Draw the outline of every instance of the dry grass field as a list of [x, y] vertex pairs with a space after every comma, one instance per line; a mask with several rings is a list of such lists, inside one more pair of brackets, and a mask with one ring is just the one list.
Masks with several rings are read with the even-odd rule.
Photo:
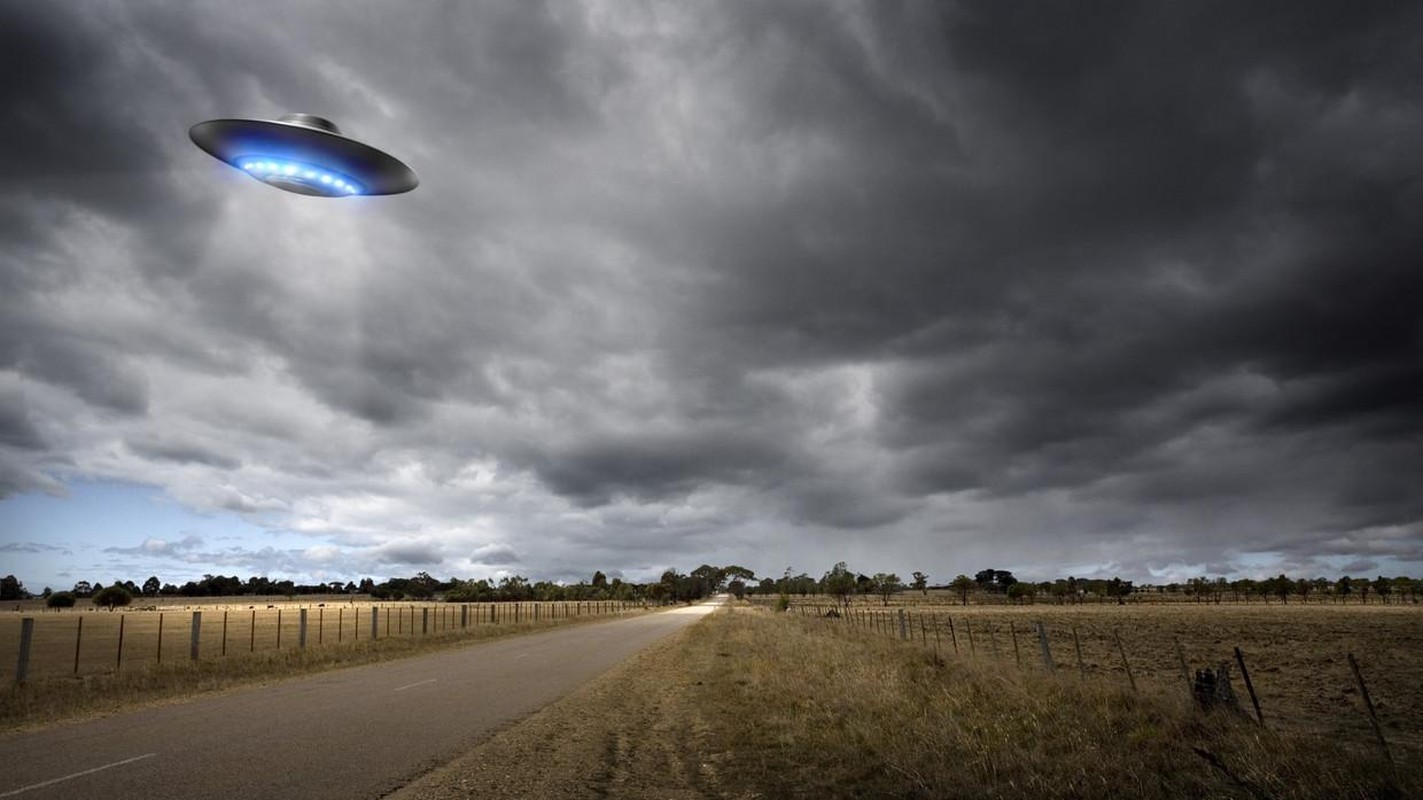
[[[916, 643], [933, 649], [937, 630], [940, 651], [966, 658], [1036, 670], [1044, 668], [1034, 624], [1041, 621], [1047, 631], [1051, 656], [1060, 673], [1129, 686], [1122, 651], [1141, 692], [1187, 694], [1176, 643], [1190, 670], [1230, 663], [1234, 688], [1248, 711], [1251, 704], [1235, 663], [1234, 647], [1241, 649], [1267, 725], [1372, 740], [1373, 733], [1345, 654], [1354, 653], [1388, 739], [1423, 748], [1423, 606], [1408, 604], [1207, 604], [953, 605], [925, 603], [917, 596], [908, 604], [856, 601], [844, 622], [897, 635], [897, 615], [903, 607]], [[825, 612], [830, 607], [824, 599], [819, 604], [794, 600], [791, 614]]]
[[1259, 726], [1241, 715], [1197, 711], [1181, 691], [1131, 690], [1123, 680], [1081, 680], [1075, 671], [1010, 668], [989, 656], [934, 657], [932, 649], [829, 620], [746, 607], [716, 614], [395, 795], [400, 799], [441, 800], [475, 797], [768, 798], [1224, 798], [1397, 798], [1423, 796], [1423, 749], [1396, 747], [1397, 771], [1391, 771], [1372, 742]]
[[[151, 610], [141, 607], [111, 611], [85, 608], [58, 611], [30, 608], [0, 612], [0, 726], [41, 724], [74, 714], [144, 702], [316, 670], [405, 656], [427, 649], [641, 610], [631, 604], [546, 602], [462, 604], [353, 601], [343, 597], [252, 602], [252, 598], [220, 598], [201, 604], [170, 601]], [[16, 686], [22, 619], [35, 619], [26, 686]], [[198, 661], [191, 660], [193, 613], [201, 613]], [[301, 647], [301, 616], [306, 614], [306, 643]], [[377, 623], [375, 641], [370, 637], [373, 612]]]

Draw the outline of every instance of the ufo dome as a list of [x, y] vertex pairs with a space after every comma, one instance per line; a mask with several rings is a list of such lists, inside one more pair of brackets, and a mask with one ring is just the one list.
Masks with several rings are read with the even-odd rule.
[[309, 114], [288, 114], [276, 120], [215, 119], [194, 125], [189, 132], [191, 140], [202, 150], [264, 183], [282, 190], [309, 196], [332, 197], [397, 194], [409, 191], [418, 185], [418, 177], [407, 165], [380, 150], [343, 135], [335, 124], [324, 118]]

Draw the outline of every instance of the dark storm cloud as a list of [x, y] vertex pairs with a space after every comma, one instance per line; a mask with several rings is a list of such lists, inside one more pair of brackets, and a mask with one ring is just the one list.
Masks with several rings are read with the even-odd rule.
[[[874, 557], [915, 558], [947, 549], [1026, 565], [1071, 559], [1136, 571], [1231, 566], [1242, 552], [1287, 558], [1419, 558], [1423, 473], [1423, 148], [1423, 11], [1398, 3], [1266, 6], [1125, 4], [1025, 9], [997, 2], [787, 4], [456, 4], [389, 15], [381, 5], [259, 4], [255, 13], [216, 4], [47, 4], [4, 12], [0, 93], [13, 122], [0, 132], [0, 367], [26, 394], [0, 393], [0, 492], [36, 488], [50, 472], [148, 480], [197, 505], [291, 517], [292, 528], [341, 543], [331, 549], [189, 553], [218, 563], [395, 566], [550, 564], [560, 575], [740, 546], [726, 560], [742, 561], [778, 530], [791, 557], [835, 563], [857, 535], [883, 542]], [[278, 195], [222, 168], [185, 141], [186, 126], [210, 116], [273, 116], [298, 109], [322, 113], [411, 162], [423, 178], [412, 195], [338, 206]]]
[[224, 470], [234, 470], [242, 466], [240, 461], [220, 453], [216, 453], [198, 444], [169, 439], [165, 440], [161, 438], [127, 442], [128, 448], [144, 458], [167, 461], [205, 465]]

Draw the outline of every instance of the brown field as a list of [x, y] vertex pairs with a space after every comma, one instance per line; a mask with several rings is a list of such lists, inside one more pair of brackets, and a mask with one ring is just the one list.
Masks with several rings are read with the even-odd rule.
[[[1235, 661], [1234, 647], [1241, 649], [1267, 725], [1372, 738], [1373, 733], [1345, 654], [1355, 654], [1385, 734], [1392, 740], [1423, 748], [1423, 606], [1408, 604], [1243, 604], [1151, 603], [1052, 605], [949, 605], [946, 596], [938, 604], [907, 594], [886, 606], [879, 600], [854, 602], [843, 622], [898, 636], [897, 619], [901, 608], [917, 645], [953, 655], [1040, 671], [1045, 667], [1033, 625], [1040, 621], [1046, 628], [1052, 660], [1059, 672], [1128, 685], [1122, 650], [1140, 691], [1187, 694], [1176, 643], [1191, 671], [1230, 662], [1233, 685], [1246, 711], [1252, 709]], [[833, 605], [827, 598], [793, 598], [791, 614], [821, 615]]]
[[193, 614], [200, 611], [199, 659], [230, 658], [299, 648], [302, 611], [307, 617], [306, 648], [353, 645], [370, 639], [372, 610], [377, 614], [377, 638], [445, 635], [460, 632], [462, 612], [469, 628], [497, 623], [532, 622], [614, 613], [624, 604], [543, 602], [465, 604], [353, 601], [346, 597], [295, 601], [243, 598], [220, 598], [202, 603], [173, 601], [150, 608], [143, 604], [111, 612], [90, 607], [59, 610], [38, 609], [0, 612], [0, 681], [12, 681], [16, 673], [22, 618], [35, 618], [29, 670], [29, 678], [97, 674], [190, 660]]
[[1197, 711], [1182, 691], [1131, 690], [1124, 680], [1081, 680], [1072, 669], [1011, 668], [1011, 654], [934, 658], [931, 646], [911, 646], [872, 630], [796, 614], [776, 614], [739, 605], [735, 611], [715, 614], [397, 793], [399, 800], [452, 800], [471, 797], [676, 798], [940, 798], [1271, 798], [1275, 800], [1369, 800], [1423, 796], [1423, 749], [1394, 745], [1395, 768], [1388, 767], [1373, 740], [1261, 727], [1241, 715]]
[[[344, 598], [316, 599], [253, 603], [250, 598], [215, 599], [203, 604], [172, 602], [149, 611], [143, 607], [112, 612], [90, 608], [55, 611], [36, 609], [0, 612], [0, 727], [44, 725], [78, 715], [101, 713], [310, 672], [411, 656], [439, 648], [643, 610], [640, 605], [614, 602], [494, 603], [381, 603]], [[26, 616], [35, 619], [27, 683], [16, 684], [21, 625]], [[198, 661], [191, 660], [191, 626], [194, 612], [201, 612]], [[300, 620], [303, 609], [307, 618], [307, 647], [300, 647]], [[371, 613], [377, 614], [377, 640], [371, 641]]]

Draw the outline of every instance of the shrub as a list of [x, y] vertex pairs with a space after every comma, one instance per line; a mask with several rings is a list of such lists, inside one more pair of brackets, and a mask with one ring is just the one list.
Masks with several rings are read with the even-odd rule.
[[62, 591], [51, 594], [46, 601], [48, 607], [53, 608], [72, 608], [76, 603], [76, 598], [72, 593]]
[[119, 606], [128, 606], [132, 600], [132, 594], [121, 586], [114, 585], [102, 589], [93, 596], [92, 601], [96, 606], [104, 606], [111, 610]]

